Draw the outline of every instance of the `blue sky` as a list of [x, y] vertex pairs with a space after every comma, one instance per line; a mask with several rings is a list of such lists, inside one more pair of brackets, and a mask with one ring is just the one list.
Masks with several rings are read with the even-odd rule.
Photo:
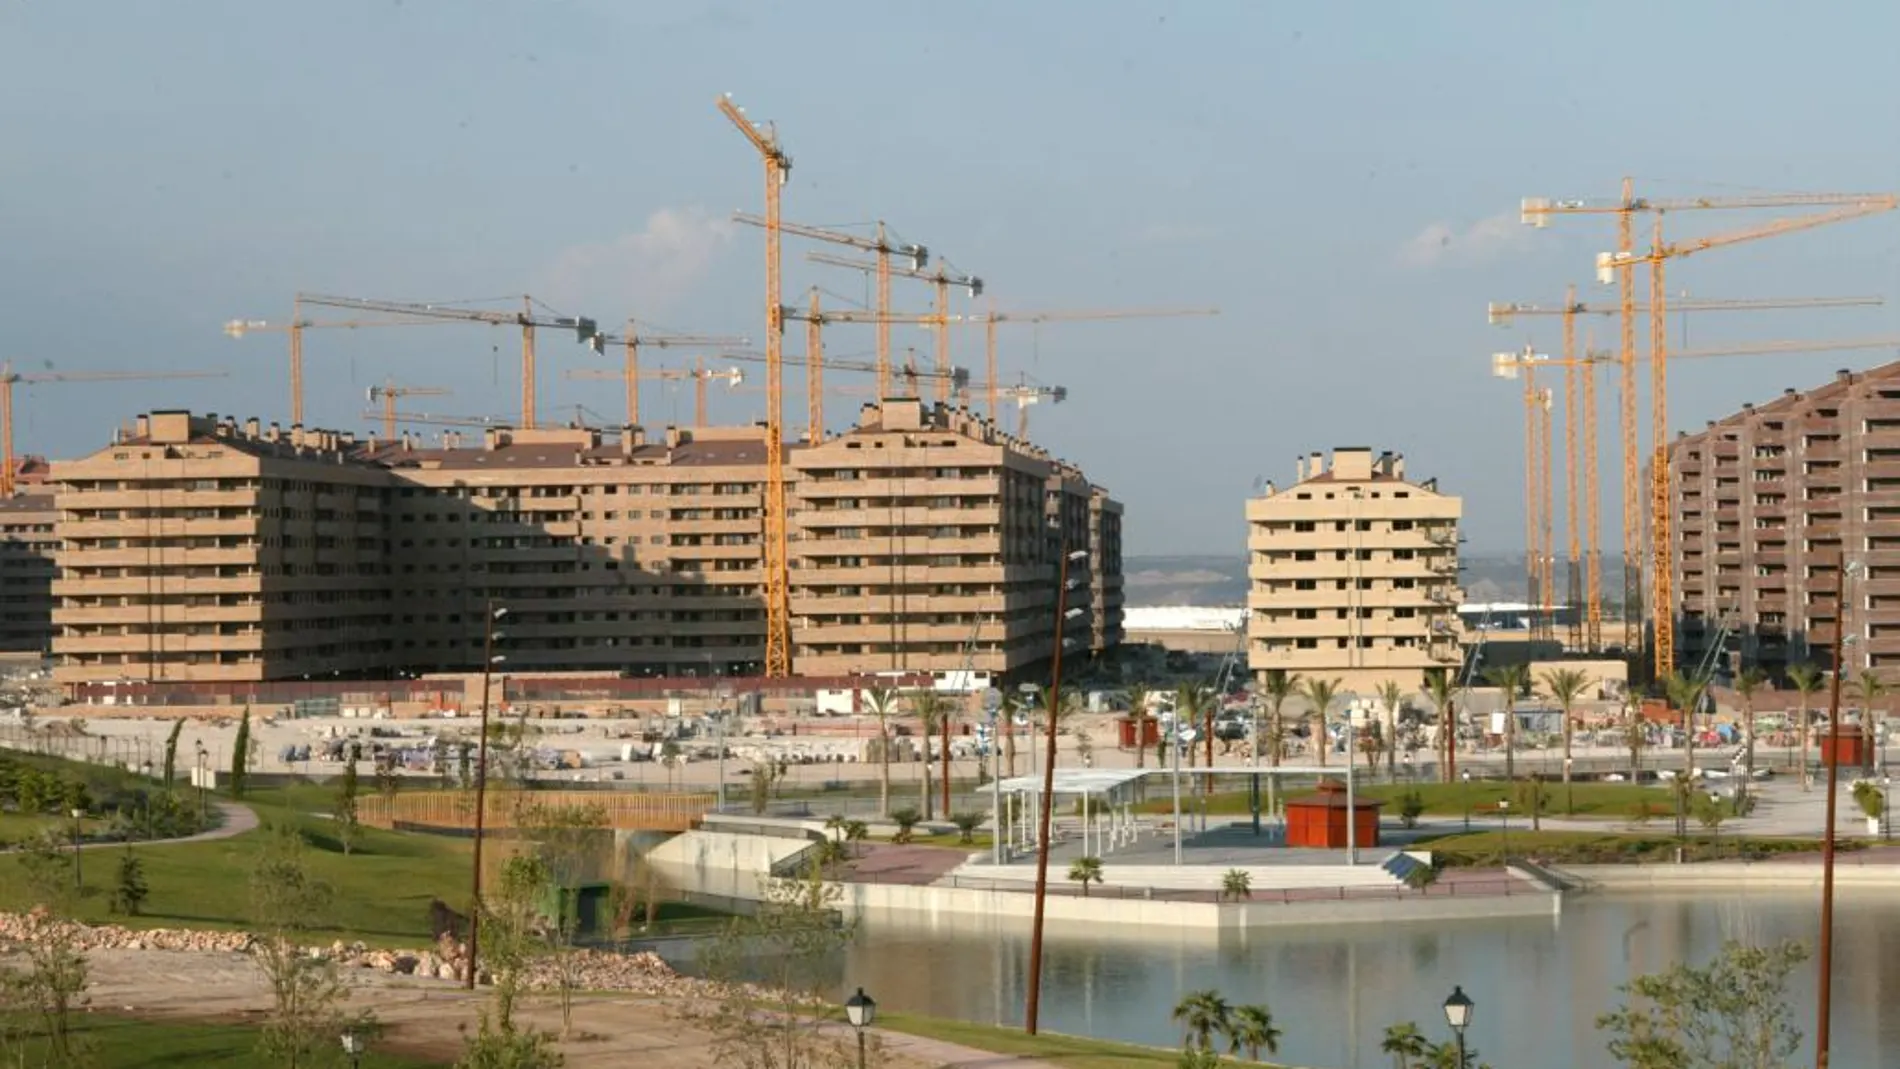
[[[1069, 401], [1032, 411], [1033, 433], [1128, 502], [1130, 553], [1238, 552], [1242, 502], [1263, 477], [1286, 483], [1297, 453], [1357, 443], [1406, 452], [1412, 469], [1465, 496], [1472, 549], [1508, 550], [1521, 540], [1521, 411], [1513, 387], [1488, 377], [1489, 353], [1527, 343], [1555, 347], [1555, 324], [1501, 331], [1484, 323], [1487, 300], [1557, 301], [1573, 280], [1592, 295], [1590, 261], [1611, 240], [1609, 223], [1577, 220], [1534, 233], [1515, 222], [1521, 196], [1613, 196], [1624, 173], [1656, 196], [1750, 190], [1900, 190], [1900, 147], [1892, 128], [1900, 7], [1835, 4], [1824, 17], [1765, 3], [1436, 4], [967, 2], [953, 5], [376, 2], [0, 2], [0, 354], [21, 369], [230, 369], [223, 381], [23, 388], [18, 445], [59, 457], [94, 448], [141, 407], [179, 405], [286, 420], [288, 395], [282, 337], [223, 338], [224, 319], [285, 317], [297, 289], [430, 301], [527, 293], [566, 313], [760, 337], [761, 240], [727, 216], [760, 207], [758, 161], [712, 103], [724, 91], [777, 128], [796, 162], [785, 218], [838, 227], [881, 219], [986, 281], [1000, 308], [1220, 306], [1222, 317], [1006, 328], [1003, 372], [1069, 387]], [[472, 414], [515, 410], [514, 336], [454, 327], [309, 335], [310, 422], [363, 429], [363, 389], [385, 377], [454, 389], [427, 409]], [[1698, 256], [1673, 268], [1670, 289], [1700, 296], [1896, 295], [1900, 216]], [[1672, 422], [1680, 429], [1890, 352], [1685, 362], [1672, 381]], [[1692, 342], [1859, 336], [1900, 331], [1900, 307], [1699, 318], [1687, 326]], [[543, 408], [580, 403], [617, 417], [617, 389], [561, 378], [563, 369], [607, 363], [552, 339], [543, 345]], [[787, 244], [787, 295], [814, 284], [863, 301], [862, 279], [802, 261], [807, 244]], [[648, 423], [691, 419], [691, 394], [649, 386]], [[1757, 221], [1739, 212], [1672, 217], [1671, 234], [1704, 234]], [[758, 419], [760, 395], [714, 391], [715, 418]], [[869, 353], [870, 329], [835, 328], [832, 353]], [[956, 362], [981, 367], [980, 331], [955, 335]], [[929, 290], [898, 283], [899, 305], [923, 311]], [[1605, 388], [1605, 477], [1617, 471]], [[898, 343], [930, 353], [929, 335], [898, 328]]]

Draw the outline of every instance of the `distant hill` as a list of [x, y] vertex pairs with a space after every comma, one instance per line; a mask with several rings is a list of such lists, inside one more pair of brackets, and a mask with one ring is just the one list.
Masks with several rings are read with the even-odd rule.
[[[1132, 556], [1124, 558], [1124, 591], [1127, 605], [1140, 607], [1172, 605], [1231, 606], [1244, 604], [1248, 588], [1245, 557], [1211, 556]], [[1523, 554], [1478, 554], [1464, 556], [1462, 583], [1469, 601], [1513, 601], [1525, 598]], [[1603, 590], [1610, 601], [1620, 592], [1620, 559], [1604, 560]], [[1564, 584], [1563, 564], [1559, 565], [1558, 584]]]

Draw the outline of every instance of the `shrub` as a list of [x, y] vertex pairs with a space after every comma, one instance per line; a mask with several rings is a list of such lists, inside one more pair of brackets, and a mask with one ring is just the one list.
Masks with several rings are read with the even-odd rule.
[[950, 819], [959, 831], [959, 842], [963, 844], [973, 844], [975, 831], [985, 819], [985, 815], [978, 812], [959, 812], [952, 815]]
[[921, 814], [915, 807], [905, 807], [890, 812], [890, 818], [898, 827], [898, 831], [893, 837], [893, 842], [902, 844], [911, 842], [917, 825], [921, 822]]
[[1425, 809], [1425, 804], [1423, 798], [1417, 790], [1410, 790], [1399, 797], [1399, 810], [1402, 827], [1406, 829], [1413, 829], [1417, 827], [1419, 817]]

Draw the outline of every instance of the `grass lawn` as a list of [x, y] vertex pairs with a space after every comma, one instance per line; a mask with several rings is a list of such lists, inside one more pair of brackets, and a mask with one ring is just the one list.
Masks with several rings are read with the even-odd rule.
[[[238, 1025], [146, 1021], [106, 1015], [83, 1015], [78, 1018], [78, 1029], [93, 1058], [87, 1063], [95, 1069], [271, 1069], [272, 1065], [256, 1054], [257, 1029]], [[23, 1065], [41, 1065], [45, 1053], [35, 1042], [16, 1043], [0, 1037], [0, 1064], [11, 1065], [17, 1053]], [[374, 1052], [373, 1048], [362, 1060], [363, 1069], [421, 1069], [446, 1065]], [[8, 1023], [0, 1017], [0, 1028]]]
[[[1173, 1069], [1178, 1065], [1179, 1051], [1047, 1033], [1031, 1037], [1019, 1029], [894, 1013], [880, 1012], [876, 1024], [893, 1031], [949, 1042], [998, 1054], [1032, 1057], [1064, 1069]], [[1242, 1065], [1270, 1064], [1226, 1059], [1221, 1064]]]
[[[1689, 861], [1732, 860], [1758, 860], [1779, 854], [1813, 852], [1821, 848], [1818, 839], [1712, 836], [1698, 830], [1684, 844], [1668, 833], [1629, 834], [1564, 831], [1531, 831], [1527, 828], [1508, 832], [1508, 848], [1513, 857], [1543, 859], [1554, 863], [1603, 864], [1673, 861], [1678, 845], [1684, 846]], [[1420, 842], [1453, 867], [1500, 867], [1507, 836], [1492, 831], [1448, 835]], [[1862, 849], [1864, 844], [1855, 840], [1839, 840], [1836, 848], [1843, 851]]]

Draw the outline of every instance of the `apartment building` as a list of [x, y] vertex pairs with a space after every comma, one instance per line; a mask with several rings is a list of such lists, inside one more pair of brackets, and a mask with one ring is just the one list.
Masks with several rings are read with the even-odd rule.
[[[1067, 466], [966, 412], [906, 399], [867, 408], [859, 427], [823, 444], [791, 450], [790, 550], [794, 664], [801, 674], [834, 675], [866, 670], [969, 671], [1016, 679], [1046, 663], [1052, 646], [1057, 565], [1064, 549], [1087, 550], [1097, 538], [1114, 547], [1113, 560], [1090, 558], [1088, 569], [1107, 570], [1099, 579], [1078, 570], [1084, 595], [1071, 601], [1086, 610], [1065, 628], [1065, 635], [1087, 650], [1096, 632], [1120, 639], [1120, 602], [1105, 606], [1099, 626], [1085, 592], [1094, 584], [1120, 592], [1119, 505]], [[1092, 512], [1091, 501], [1098, 492], [1104, 503]]]
[[1789, 390], [1770, 403], [1750, 407], [1671, 443], [1668, 456], [1675, 487], [1672, 567], [1679, 665], [1698, 665], [1716, 649], [1718, 662], [1732, 671], [1755, 666], [1777, 675], [1794, 663], [1826, 665], [1842, 614], [1835, 592], [1841, 559], [1866, 569], [1848, 583], [1846, 662], [1851, 672], [1900, 668], [1900, 361], [1861, 373], [1839, 372], [1833, 381], [1804, 392]]
[[53, 495], [36, 487], [31, 490], [0, 501], [0, 651], [18, 653], [47, 653], [51, 637], [52, 584], [57, 543], [55, 528], [57, 515]]
[[1462, 633], [1455, 610], [1461, 599], [1457, 545], [1462, 501], [1438, 491], [1435, 481], [1409, 482], [1401, 456], [1360, 448], [1338, 448], [1328, 464], [1319, 452], [1300, 460], [1295, 483], [1283, 490], [1271, 486], [1247, 504], [1249, 563], [1248, 662], [1257, 679], [1274, 670], [1341, 682], [1342, 690], [1367, 697], [1389, 680], [1411, 692], [1419, 686], [1425, 670], [1460, 666]]
[[[763, 660], [762, 517], [767, 448], [761, 427], [670, 430], [652, 441], [637, 427], [613, 435], [591, 428], [493, 429], [430, 447], [409, 436], [390, 443], [169, 412], [142, 417], [106, 450], [55, 466], [59, 576], [53, 581], [56, 670], [59, 680], [226, 681], [375, 677], [479, 668], [490, 611], [505, 608], [497, 648], [504, 672], [608, 672], [653, 676], [756, 674]], [[795, 671], [805, 675], [965, 668], [1007, 675], [1046, 659], [1052, 622], [1054, 538], [1044, 510], [1054, 462], [964, 412], [898, 401], [868, 408], [864, 425], [819, 446], [787, 446]], [[1078, 477], [1061, 482], [1074, 539], [1113, 546], [1112, 571], [1090, 582], [1116, 594], [1112, 618], [1076, 625], [1105, 642], [1119, 638], [1119, 505]]]

